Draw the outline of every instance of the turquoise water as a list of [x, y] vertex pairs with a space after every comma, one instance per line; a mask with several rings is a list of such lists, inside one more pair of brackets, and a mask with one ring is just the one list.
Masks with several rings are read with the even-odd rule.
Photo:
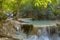
[[21, 18], [18, 20], [21, 20], [28, 23], [28, 24], [39, 25], [47, 25], [56, 24], [57, 20], [52, 21], [54, 20], [33, 20], [26, 18], [25, 19]]
[[29, 20], [28, 22], [29, 24], [38, 25], [49, 25], [56, 24], [56, 21], [37, 21], [39, 20], [35, 21]]

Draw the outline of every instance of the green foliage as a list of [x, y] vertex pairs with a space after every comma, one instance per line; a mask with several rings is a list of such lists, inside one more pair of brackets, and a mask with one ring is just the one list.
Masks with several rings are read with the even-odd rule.
[[46, 8], [48, 3], [52, 1], [50, 0], [43, 0], [45, 1], [41, 0], [36, 0], [34, 5], [39, 7], [43, 7]]
[[0, 13], [0, 22], [2, 20], [6, 20], [7, 19], [7, 15], [3, 13]]
[[4, 0], [2, 4], [3, 10], [4, 11], [8, 11], [12, 12], [17, 9], [17, 0]]
[[[32, 14], [33, 16], [32, 18], [34, 17], [35, 19], [41, 19], [42, 18], [42, 19], [48, 19], [49, 18], [49, 19], [53, 19], [57, 17], [55, 16], [54, 12], [55, 13], [55, 11], [56, 9], [55, 9], [55, 6], [57, 5], [57, 1], [55, 0], [52, 1], [52, 0], [44, 0], [44, 1], [43, 0], [22, 0], [22, 2], [21, 2], [21, 6], [20, 6], [20, 16], [22, 16], [22, 17], [28, 17], [29, 16], [29, 14]], [[50, 10], [51, 12], [49, 12]], [[48, 16], [47, 15], [48, 15]], [[47, 16], [47, 17], [46, 16]]]
[[[60, 10], [58, 10], [58, 9], [56, 10], [56, 6], [58, 3], [57, 0], [3, 0], [3, 2], [2, 2], [2, 8], [4, 12], [6, 11], [14, 12], [15, 11], [16, 13], [19, 12], [21, 17], [22, 16], [22, 17], [28, 17], [28, 14], [32, 14], [35, 18], [40, 19], [40, 18], [46, 19], [46, 18], [52, 18], [52, 17], [54, 18], [55, 16], [57, 16], [57, 14], [60, 14]], [[51, 11], [51, 12], [48, 12], [48, 11]], [[46, 15], [49, 15], [46, 17]], [[47, 10], [49, 10], [47, 11]], [[16, 11], [15, 10], [16, 10]], [[58, 10], [58, 11], [57, 11]], [[58, 11], [59, 11], [59, 12]], [[60, 16], [60, 15], [59, 16]]]
[[[32, 4], [34, 8], [34, 6], [37, 7], [41, 7], [39, 8], [43, 7], [46, 8], [48, 4], [49, 3], [56, 4], [57, 3], [56, 0], [51, 1], [53, 0], [43, 0], [45, 1], [41, 0], [22, 0], [21, 3], [21, 7], [20, 5], [21, 8], [24, 7], [28, 8], [28, 9], [32, 7]], [[18, 1], [20, 0], [4, 0], [2, 4], [4, 12], [5, 11], [11, 11], [12, 12], [17, 9]], [[29, 7], [27, 7], [27, 6], [28, 6]]]

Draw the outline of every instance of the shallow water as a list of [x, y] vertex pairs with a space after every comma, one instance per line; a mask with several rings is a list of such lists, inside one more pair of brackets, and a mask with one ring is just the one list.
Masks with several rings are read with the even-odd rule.
[[49, 25], [56, 24], [56, 21], [48, 21], [50, 20], [42, 21], [37, 21], [39, 20], [35, 21], [30, 20], [26, 22], [30, 23], [28, 24], [39, 25]]

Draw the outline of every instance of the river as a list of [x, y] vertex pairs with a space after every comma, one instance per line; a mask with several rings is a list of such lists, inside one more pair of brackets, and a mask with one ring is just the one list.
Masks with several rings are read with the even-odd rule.
[[52, 36], [51, 37], [49, 33], [47, 33], [46, 28], [47, 25], [51, 25], [55, 24], [56, 26], [57, 21], [52, 21], [48, 20], [47, 22], [47, 20], [41, 21], [35, 20], [37, 21], [27, 20], [26, 21], [27, 24], [37, 25], [41, 26], [39, 25], [46, 25], [44, 26], [43, 27], [41, 31], [40, 29], [36, 32], [38, 33], [39, 32], [38, 36], [39, 34], [39, 38], [37, 35], [28, 35], [28, 37], [23, 33], [22, 32], [18, 32], [18, 38], [20, 38], [22, 40], [60, 40], [60, 36], [59, 38], [58, 34], [55, 34]]

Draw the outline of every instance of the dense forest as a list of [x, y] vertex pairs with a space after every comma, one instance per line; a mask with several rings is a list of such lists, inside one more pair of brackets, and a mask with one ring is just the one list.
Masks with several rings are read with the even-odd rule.
[[[6, 13], [10, 13], [14, 15], [13, 16], [15, 19], [20, 18], [31, 18], [35, 20], [53, 20], [60, 19], [60, 0], [0, 0], [0, 19], [6, 19], [7, 17]], [[3, 16], [2, 17], [2, 15], [3, 15]]]

